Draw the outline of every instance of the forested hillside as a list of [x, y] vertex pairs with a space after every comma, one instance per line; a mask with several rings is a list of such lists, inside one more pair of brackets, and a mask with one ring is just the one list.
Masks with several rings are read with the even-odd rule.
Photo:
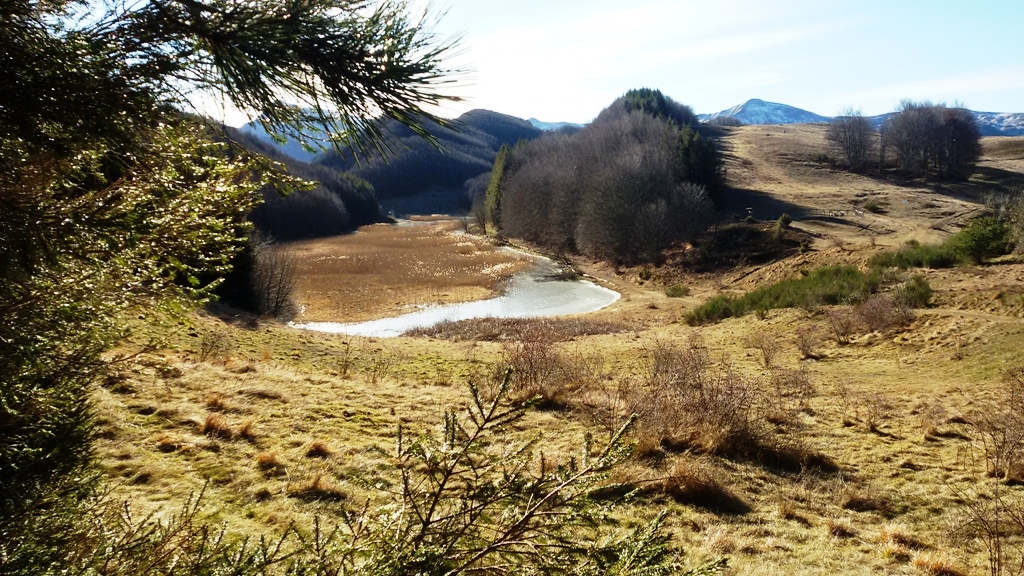
[[270, 186], [260, 190], [263, 202], [252, 211], [248, 217], [262, 233], [277, 240], [288, 240], [326, 236], [350, 232], [359, 226], [382, 221], [379, 205], [372, 185], [358, 177], [319, 165], [294, 159], [266, 141], [255, 137], [250, 132], [228, 129], [227, 135], [248, 149], [285, 165], [290, 174], [317, 183], [312, 190], [298, 190], [284, 196]]
[[451, 124], [444, 125], [433, 123], [427, 126], [436, 142], [426, 141], [419, 135], [395, 122], [388, 123], [386, 128], [394, 138], [391, 157], [387, 158], [379, 154], [357, 160], [350, 154], [343, 155], [335, 151], [327, 151], [316, 160], [319, 165], [356, 176], [372, 184], [379, 198], [387, 204], [389, 199], [403, 198], [438, 189], [445, 191], [437, 210], [450, 207], [465, 209], [471, 204], [464, 192], [467, 181], [491, 170], [496, 153], [503, 144], [513, 144], [538, 137], [543, 133], [524, 120], [486, 110], [474, 110], [463, 115]]
[[697, 118], [689, 107], [680, 104], [653, 89], [633, 90], [606, 108], [592, 124], [573, 134], [555, 133], [515, 148], [507, 159], [500, 155], [488, 191], [488, 218], [504, 234], [532, 241], [560, 253], [578, 253], [622, 263], [658, 261], [662, 250], [672, 244], [691, 239], [712, 221], [715, 197], [723, 188], [722, 164], [714, 142], [696, 131]]

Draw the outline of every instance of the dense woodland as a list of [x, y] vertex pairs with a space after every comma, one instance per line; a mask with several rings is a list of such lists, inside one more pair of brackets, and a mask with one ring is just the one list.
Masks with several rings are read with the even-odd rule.
[[[347, 149], [304, 150], [296, 141], [275, 142], [256, 122], [232, 133], [235, 139], [249, 149], [287, 165], [292, 174], [321, 183], [320, 190], [332, 192], [341, 202], [319, 193], [301, 195], [292, 201], [266, 194], [267, 204], [252, 218], [260, 229], [279, 239], [324, 236], [348, 231], [360, 225], [380, 221], [388, 211], [400, 216], [419, 211], [436, 212], [465, 212], [470, 208], [474, 197], [483, 193], [478, 181], [488, 178], [497, 152], [502, 146], [536, 138], [543, 133], [526, 121], [488, 110], [472, 110], [453, 120], [423, 124], [430, 134], [428, 138], [394, 120], [384, 120], [383, 131], [389, 135], [388, 144], [369, 152]], [[304, 227], [301, 219], [309, 217], [310, 224]], [[369, 207], [370, 190], [373, 196], [373, 205]], [[323, 209], [319, 216], [311, 211]]]
[[[474, 198], [482, 195], [496, 155], [501, 147], [537, 138], [542, 132], [521, 119], [486, 110], [473, 110], [452, 121], [426, 123], [430, 140], [395, 121], [384, 121], [384, 129], [391, 138], [386, 146], [368, 155], [354, 150], [326, 149], [314, 155], [302, 153], [295, 142], [276, 143], [257, 125], [248, 125], [245, 130], [227, 129], [232, 138], [248, 149], [285, 165], [291, 174], [316, 183], [315, 189], [282, 196], [267, 188], [263, 190], [264, 203], [253, 212], [250, 218], [263, 233], [277, 240], [321, 237], [348, 232], [361, 225], [383, 221], [388, 211], [400, 216], [422, 210], [429, 212], [464, 212], [470, 209]], [[306, 160], [298, 160], [293, 154], [301, 156]]]
[[503, 234], [523, 238], [564, 254], [578, 253], [622, 263], [657, 262], [663, 249], [674, 243], [691, 239], [713, 221], [714, 199], [723, 189], [722, 164], [714, 142], [696, 130], [697, 120], [692, 110], [651, 89], [630, 91], [601, 113], [593, 123], [573, 134], [558, 133], [518, 146], [506, 155], [499, 155], [487, 193], [487, 215]]

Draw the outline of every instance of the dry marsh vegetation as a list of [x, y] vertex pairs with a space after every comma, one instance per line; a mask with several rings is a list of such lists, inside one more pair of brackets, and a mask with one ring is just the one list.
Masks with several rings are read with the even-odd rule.
[[[822, 127], [736, 127], [728, 138], [733, 185], [768, 193], [754, 212], [785, 202], [793, 227], [812, 234], [814, 249], [772, 262], [683, 275], [689, 294], [671, 299], [658, 282], [639, 280], [635, 270], [580, 263], [624, 294], [617, 305], [585, 317], [542, 321], [478, 321], [443, 327], [422, 336], [379, 340], [295, 331], [276, 324], [197, 315], [192, 329], [159, 333], [165, 346], [138, 359], [96, 392], [101, 454], [116, 495], [147, 511], [175, 508], [204, 486], [203, 511], [247, 535], [283, 531], [293, 522], [334, 517], [402, 484], [397, 429], [426, 430], [449, 409], [471, 405], [466, 383], [493, 383], [512, 364], [514, 397], [529, 405], [507, 442], [538, 440], [544, 462], [556, 463], [579, 453], [581, 436], [607, 439], [634, 413], [640, 416], [628, 440], [636, 445], [633, 457], [614, 469], [593, 494], [597, 499], [633, 495], [614, 515], [623, 526], [637, 526], [667, 510], [663, 525], [689, 566], [729, 556], [728, 574], [1011, 574], [1024, 552], [1024, 435], [1020, 348], [1024, 330], [1021, 306], [1010, 296], [1024, 284], [1024, 265], [1010, 259], [991, 265], [919, 271], [934, 291], [930, 306], [908, 314], [885, 294], [862, 302], [771, 310], [698, 328], [685, 324], [685, 313], [718, 293], [738, 296], [771, 282], [800, 276], [800, 270], [840, 264], [864, 267], [872, 256], [909, 238], [938, 242], [945, 226], [978, 207], [958, 194], [943, 195], [842, 173], [808, 160]], [[349, 305], [351, 318], [366, 318], [411, 304], [492, 290], [489, 273], [448, 282], [426, 273], [401, 277], [370, 259], [349, 270], [331, 255], [400, 253], [411, 244], [480, 260], [480, 271], [500, 264], [484, 247], [457, 246], [471, 239], [425, 226], [374, 227], [370, 233], [296, 246], [302, 268], [318, 271], [298, 289], [308, 314], [323, 319]], [[885, 200], [886, 212], [856, 218], [804, 218], [792, 205], [813, 209], [871, 199]], [[842, 250], [826, 239], [825, 233], [843, 240]], [[359, 277], [358, 266], [377, 273]]]
[[298, 261], [297, 303], [301, 311], [299, 318], [304, 321], [362, 321], [423, 304], [448, 304], [486, 298], [496, 294], [502, 280], [529, 265], [528, 259], [512, 252], [497, 250], [478, 236], [457, 233], [457, 223], [449, 220], [439, 223], [419, 222], [402, 226], [375, 225], [362, 228], [354, 235], [290, 244]]

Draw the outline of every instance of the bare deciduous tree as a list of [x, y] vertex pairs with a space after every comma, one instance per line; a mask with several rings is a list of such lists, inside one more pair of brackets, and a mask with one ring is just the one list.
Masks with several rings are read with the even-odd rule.
[[[576, 252], [621, 263], [656, 262], [662, 251], [673, 243], [690, 239], [711, 221], [713, 207], [705, 186], [694, 184], [679, 164], [692, 156], [681, 153], [678, 144], [684, 131], [647, 113], [605, 114], [588, 127], [573, 135], [550, 135], [517, 148], [511, 158], [502, 190], [502, 230], [506, 234], [539, 243], [560, 253]], [[695, 156], [693, 165], [709, 174], [720, 174], [719, 160], [713, 146]], [[683, 144], [707, 147], [707, 141], [692, 137]]]
[[875, 132], [870, 123], [859, 111], [848, 108], [840, 112], [839, 116], [835, 117], [830, 124], [826, 133], [826, 138], [837, 147], [851, 170], [857, 171], [863, 168], [875, 145]]
[[267, 237], [256, 234], [250, 240], [253, 257], [253, 268], [251, 274], [252, 289], [260, 313], [280, 318], [288, 318], [294, 315], [296, 311], [293, 295], [297, 280], [295, 259], [293, 254], [286, 249], [272, 244]]
[[929, 102], [916, 102], [905, 100], [900, 103], [895, 114], [888, 118], [882, 128], [882, 139], [886, 147], [891, 146], [896, 154], [896, 163], [899, 170], [910, 175], [920, 175], [932, 169], [938, 176], [946, 178], [965, 178], [980, 156], [980, 133], [972, 113], [961, 105], [949, 107], [944, 104], [935, 105]]

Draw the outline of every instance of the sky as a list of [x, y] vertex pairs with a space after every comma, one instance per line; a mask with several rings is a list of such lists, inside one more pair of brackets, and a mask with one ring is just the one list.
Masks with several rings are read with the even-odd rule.
[[[451, 118], [476, 107], [549, 122], [588, 123], [618, 97], [633, 88], [654, 88], [701, 113], [715, 113], [754, 98], [791, 105], [828, 117], [850, 108], [869, 116], [893, 111], [901, 99], [963, 105], [975, 111], [1024, 113], [1024, 0], [409, 0], [413, 15], [426, 11], [438, 18], [431, 29], [437, 42], [461, 38], [446, 66], [459, 72], [442, 92], [462, 98], [437, 112]], [[249, 119], [208, 100], [199, 109], [232, 125], [241, 125]]]
[[[616, 98], [632, 88], [654, 88], [701, 113], [714, 113], [754, 98], [787, 104], [830, 117], [849, 107], [871, 116], [892, 111], [902, 98], [964, 104], [975, 111], [1024, 112], [1024, 0], [811, 0], [570, 0], [443, 0], [430, 3], [433, 12], [443, 13], [433, 30], [439, 40], [461, 35], [459, 54], [449, 60], [449, 66], [466, 71], [456, 77], [459, 85], [449, 90], [467, 101], [446, 106], [442, 113], [450, 117], [473, 108], [484, 108], [523, 118], [563, 122], [587, 123]], [[414, 10], [427, 6], [426, 0], [413, 5]]]

